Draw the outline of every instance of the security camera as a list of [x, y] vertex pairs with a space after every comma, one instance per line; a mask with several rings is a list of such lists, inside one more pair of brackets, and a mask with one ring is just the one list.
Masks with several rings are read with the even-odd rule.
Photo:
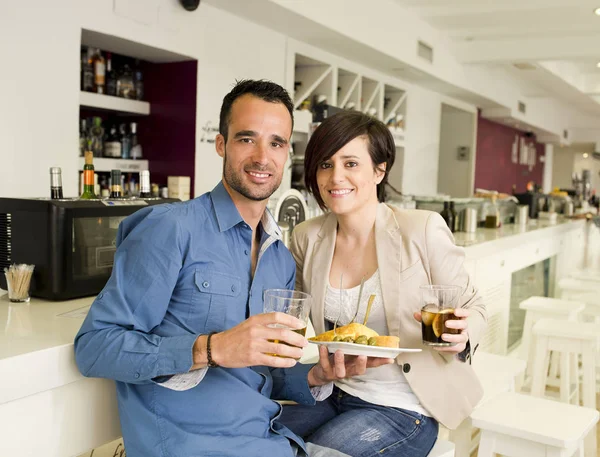
[[180, 0], [180, 2], [184, 9], [188, 11], [195, 11], [198, 7], [200, 3], [201, 0]]

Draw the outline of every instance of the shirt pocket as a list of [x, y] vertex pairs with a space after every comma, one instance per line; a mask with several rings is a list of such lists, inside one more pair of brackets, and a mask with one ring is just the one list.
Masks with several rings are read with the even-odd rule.
[[190, 321], [194, 323], [195, 330], [199, 333], [205, 333], [222, 331], [226, 329], [227, 314], [229, 310], [234, 313], [238, 311], [241, 315], [245, 315], [245, 309], [237, 310], [238, 302], [237, 297], [239, 297], [241, 292], [241, 281], [239, 277], [225, 273], [216, 271], [210, 271], [196, 270], [194, 274], [194, 290], [193, 294]]

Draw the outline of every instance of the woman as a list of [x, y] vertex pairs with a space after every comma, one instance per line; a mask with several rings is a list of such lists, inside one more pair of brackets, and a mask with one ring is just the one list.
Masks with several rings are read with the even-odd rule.
[[[463, 266], [465, 252], [455, 245], [450, 231], [438, 213], [419, 210], [402, 210], [384, 204], [384, 188], [395, 158], [395, 146], [390, 132], [383, 123], [361, 113], [345, 111], [328, 118], [318, 127], [308, 143], [305, 155], [305, 179], [307, 187], [327, 214], [300, 224], [293, 232], [291, 250], [297, 264], [296, 289], [311, 293], [314, 299], [310, 317], [317, 333], [326, 332], [339, 317], [338, 326], [352, 321], [356, 308], [361, 277], [366, 279], [356, 322], [363, 322], [368, 295], [376, 294], [367, 326], [384, 335], [400, 335], [401, 347], [418, 347], [424, 349], [417, 353], [401, 353], [393, 364], [367, 370], [364, 375], [336, 382], [332, 396], [313, 407], [285, 406], [282, 422], [309, 442], [328, 446], [352, 456], [403, 455], [414, 457], [426, 456], [434, 445], [438, 432], [438, 422], [453, 429], [467, 417], [482, 396], [482, 389], [468, 362], [479, 341], [486, 324], [486, 309]], [[459, 334], [443, 334], [443, 339], [456, 345], [432, 348], [422, 346], [419, 286], [428, 284], [459, 285], [462, 291], [455, 314], [460, 319], [447, 321], [447, 327], [461, 330]], [[340, 303], [340, 287], [348, 298]]]

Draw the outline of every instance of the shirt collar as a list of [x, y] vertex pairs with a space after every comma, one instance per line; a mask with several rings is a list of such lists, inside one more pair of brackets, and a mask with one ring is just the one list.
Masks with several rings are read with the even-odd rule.
[[[215, 211], [220, 233], [226, 231], [238, 224], [244, 221], [229, 194], [225, 188], [221, 180], [211, 192], [211, 198]], [[261, 218], [261, 224], [264, 231], [269, 237], [273, 237], [277, 240], [282, 240], [282, 236], [280, 228], [269, 210], [266, 208]]]
[[211, 192], [211, 198], [215, 212], [220, 233], [226, 231], [241, 222], [243, 222], [243, 219], [239, 213], [229, 194], [225, 188], [221, 180]]

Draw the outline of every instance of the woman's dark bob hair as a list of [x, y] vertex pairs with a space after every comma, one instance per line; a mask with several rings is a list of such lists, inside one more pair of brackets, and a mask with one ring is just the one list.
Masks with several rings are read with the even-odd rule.
[[386, 164], [385, 173], [382, 180], [377, 186], [377, 197], [380, 202], [385, 201], [385, 186], [388, 180], [389, 173], [395, 161], [395, 143], [391, 133], [384, 123], [372, 117], [357, 111], [341, 111], [332, 116], [327, 118], [320, 124], [312, 135], [307, 145], [304, 164], [305, 170], [305, 182], [307, 189], [311, 192], [322, 209], [327, 209], [320, 193], [317, 182], [317, 173], [322, 163], [328, 160], [338, 151], [353, 139], [364, 136], [368, 141], [368, 150], [375, 170], [382, 164]]

